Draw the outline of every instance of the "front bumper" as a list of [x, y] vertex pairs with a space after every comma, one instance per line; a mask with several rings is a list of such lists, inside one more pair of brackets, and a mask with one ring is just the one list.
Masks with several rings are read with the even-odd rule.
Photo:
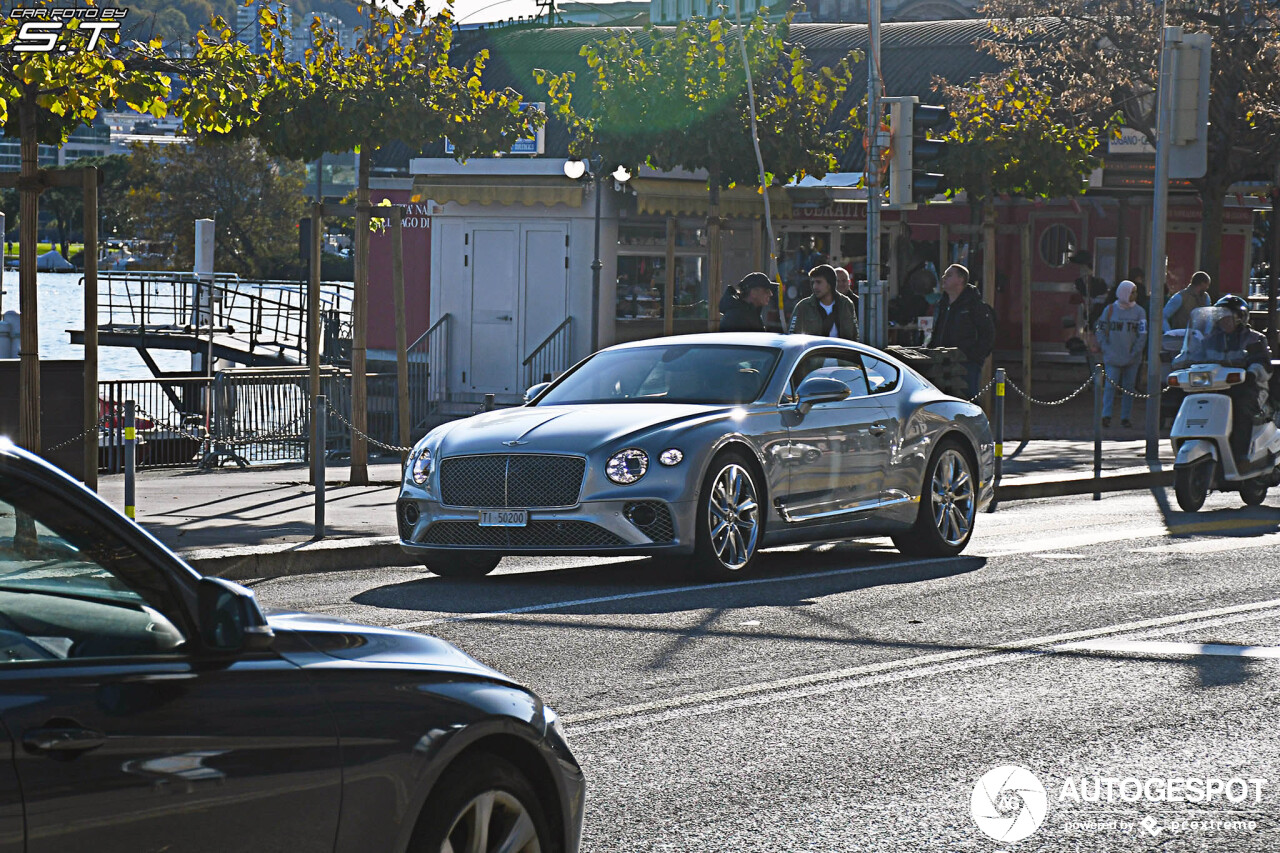
[[525, 527], [480, 527], [478, 508], [449, 507], [406, 488], [397, 502], [397, 517], [401, 549], [409, 553], [445, 550], [494, 552], [513, 555], [577, 554], [582, 555], [691, 554], [696, 540], [695, 501], [669, 502], [644, 494], [618, 499], [584, 501], [569, 509], [529, 509]]

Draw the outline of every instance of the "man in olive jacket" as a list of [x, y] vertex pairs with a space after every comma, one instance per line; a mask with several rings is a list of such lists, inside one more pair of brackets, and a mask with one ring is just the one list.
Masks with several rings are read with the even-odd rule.
[[968, 284], [969, 270], [960, 264], [953, 264], [945, 271], [941, 281], [942, 297], [935, 312], [934, 329], [929, 343], [930, 347], [958, 347], [964, 355], [967, 374], [969, 397], [976, 396], [979, 390], [983, 366], [994, 346], [995, 332], [993, 314], [976, 288]]
[[836, 290], [837, 277], [833, 266], [823, 264], [809, 271], [812, 295], [801, 300], [794, 308], [789, 332], [800, 334], [845, 338], [851, 340], [858, 340], [858, 320], [854, 302]]

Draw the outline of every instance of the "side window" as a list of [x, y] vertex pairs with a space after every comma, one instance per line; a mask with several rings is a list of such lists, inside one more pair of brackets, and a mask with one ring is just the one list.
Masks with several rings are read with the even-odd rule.
[[175, 652], [185, 641], [180, 612], [164, 574], [77, 509], [27, 485], [0, 476], [0, 665], [25, 661], [166, 654]]
[[794, 399], [799, 385], [810, 376], [824, 376], [836, 379], [846, 384], [850, 389], [851, 397], [867, 397], [870, 392], [866, 375], [859, 354], [846, 350], [821, 350], [806, 356], [797, 366], [790, 380], [787, 393], [790, 399]]
[[885, 393], [898, 389], [901, 379], [901, 372], [891, 364], [887, 362], [865, 354], [862, 359], [869, 388], [871, 394]]

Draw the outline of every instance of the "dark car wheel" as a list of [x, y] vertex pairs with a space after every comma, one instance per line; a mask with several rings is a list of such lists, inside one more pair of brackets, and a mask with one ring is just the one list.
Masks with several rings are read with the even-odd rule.
[[714, 580], [728, 580], [748, 574], [756, 560], [762, 527], [759, 485], [749, 460], [740, 453], [727, 453], [714, 460], [702, 484], [697, 511], [697, 542], [693, 567], [702, 575]]
[[436, 793], [428, 803], [425, 815], [425, 829], [414, 849], [415, 853], [492, 853], [497, 850], [515, 853], [550, 853], [554, 849], [548, 816], [544, 814], [541, 802], [529, 781], [509, 762], [497, 755], [484, 753], [469, 757], [446, 772], [435, 786]]
[[941, 442], [929, 460], [916, 522], [908, 533], [892, 537], [899, 552], [909, 556], [948, 557], [962, 553], [971, 537], [977, 508], [977, 484], [971, 459], [958, 442], [952, 439]]
[[485, 576], [494, 570], [502, 559], [501, 555], [484, 552], [438, 551], [430, 554], [424, 561], [425, 567], [435, 574], [452, 578], [476, 578]]

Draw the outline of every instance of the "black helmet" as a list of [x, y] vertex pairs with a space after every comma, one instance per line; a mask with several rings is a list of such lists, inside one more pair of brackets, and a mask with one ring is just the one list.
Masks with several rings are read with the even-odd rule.
[[1240, 325], [1247, 326], [1249, 317], [1249, 306], [1246, 300], [1238, 295], [1230, 294], [1222, 297], [1213, 305], [1217, 308], [1225, 308], [1231, 311]]

